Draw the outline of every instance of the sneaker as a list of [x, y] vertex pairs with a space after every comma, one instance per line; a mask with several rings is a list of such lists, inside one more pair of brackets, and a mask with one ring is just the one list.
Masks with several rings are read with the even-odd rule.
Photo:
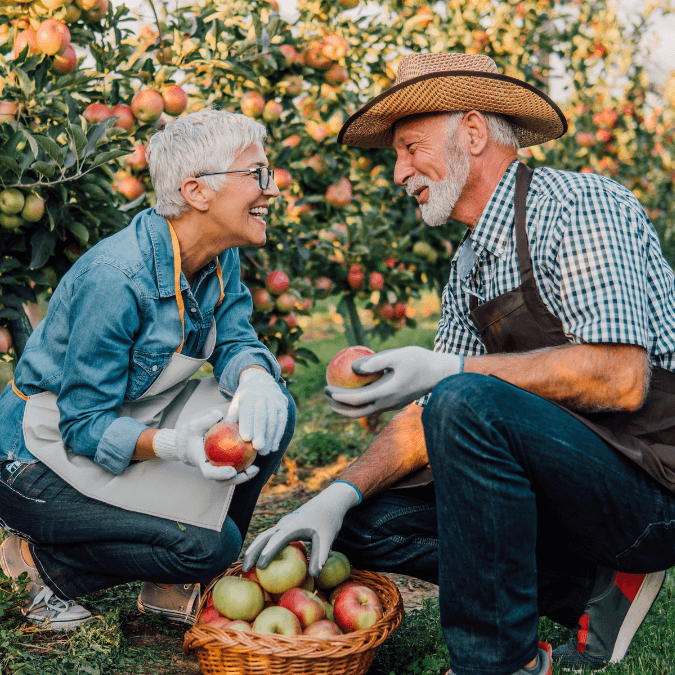
[[171, 620], [194, 625], [196, 614], [201, 595], [200, 584], [180, 584], [174, 585], [169, 588], [163, 588], [151, 582], [145, 582], [137, 601], [138, 608], [142, 613], [161, 614]]
[[578, 672], [585, 666], [593, 670], [603, 670], [608, 663], [618, 663], [623, 659], [635, 634], [645, 618], [657, 597], [665, 578], [665, 571], [646, 574], [628, 574], [602, 568], [596, 583], [596, 589], [604, 575], [605, 581], [590, 599], [580, 620], [576, 636], [553, 651], [553, 661], [559, 663], [564, 670]]
[[[27, 573], [29, 581], [26, 587], [28, 598], [21, 610], [23, 615], [42, 630], [72, 630], [90, 618], [92, 614], [73, 601], [66, 601], [59, 598], [42, 581], [35, 566], [26, 563], [21, 552], [21, 538], [11, 534], [0, 546], [0, 566], [4, 574], [10, 579], [16, 580], [23, 572]], [[12, 586], [18, 591], [19, 586], [15, 581]]]
[[91, 618], [91, 613], [73, 601], [66, 601], [58, 598], [50, 588], [44, 586], [30, 604], [21, 611], [25, 617], [30, 620], [41, 630], [65, 631], [74, 629], [84, 622]]
[[[538, 663], [531, 669], [522, 668], [518, 669], [513, 675], [552, 675], [552, 650], [550, 644], [543, 642], [539, 642]], [[453, 675], [452, 671], [448, 670], [445, 675]]]

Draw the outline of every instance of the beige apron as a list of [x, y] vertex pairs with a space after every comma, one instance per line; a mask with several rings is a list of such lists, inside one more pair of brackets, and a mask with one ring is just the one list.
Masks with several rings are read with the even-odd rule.
[[[116, 476], [101, 467], [88, 457], [74, 453], [65, 446], [59, 428], [60, 412], [57, 406], [57, 396], [49, 391], [26, 397], [14, 387], [16, 393], [26, 400], [23, 429], [26, 445], [31, 453], [77, 490], [88, 497], [128, 510], [218, 531], [222, 528], [235, 488], [204, 477], [199, 469], [180, 462], [152, 459], [133, 463], [120, 475]], [[151, 428], [174, 428], [197, 418], [215, 408], [226, 414], [230, 403], [224, 398], [214, 377], [189, 380], [212, 354], [216, 340], [216, 326], [213, 320], [200, 359], [180, 354], [183, 342], [150, 388], [138, 400], [125, 402], [115, 411], [120, 416], [130, 417]], [[169, 223], [172, 236], [176, 277], [177, 301], [184, 333], [184, 310], [180, 287], [180, 258], [177, 239]], [[221, 280], [221, 302], [222, 298], [222, 275], [218, 264], [218, 273]]]

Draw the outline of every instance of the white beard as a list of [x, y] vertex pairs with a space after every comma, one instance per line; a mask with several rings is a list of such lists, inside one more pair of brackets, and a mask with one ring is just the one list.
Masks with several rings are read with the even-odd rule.
[[426, 177], [417, 175], [410, 178], [406, 185], [407, 194], [412, 197], [421, 187], [429, 187], [429, 196], [426, 203], [420, 204], [420, 208], [423, 220], [431, 227], [436, 227], [445, 223], [449, 218], [466, 184], [470, 169], [470, 156], [468, 152], [461, 144], [455, 134], [451, 134], [446, 148], [445, 159], [445, 177], [438, 181], [432, 181]]

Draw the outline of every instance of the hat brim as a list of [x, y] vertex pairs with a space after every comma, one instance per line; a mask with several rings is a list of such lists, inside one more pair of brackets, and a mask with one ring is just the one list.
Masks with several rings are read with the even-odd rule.
[[393, 86], [367, 103], [347, 120], [338, 134], [338, 143], [359, 147], [391, 147], [393, 140], [393, 126], [400, 119], [416, 114], [477, 110], [483, 112], [503, 114], [508, 117], [523, 148], [558, 138], [567, 132], [567, 121], [562, 111], [546, 94], [526, 82], [504, 75], [463, 70], [453, 70], [422, 75]]

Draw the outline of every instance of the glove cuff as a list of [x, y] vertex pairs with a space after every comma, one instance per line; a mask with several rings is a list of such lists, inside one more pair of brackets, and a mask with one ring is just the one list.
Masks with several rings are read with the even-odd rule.
[[177, 444], [177, 434], [175, 429], [162, 429], [153, 437], [153, 450], [158, 457], [165, 460], [179, 460]]
[[351, 483], [345, 480], [336, 480], [323, 492], [325, 493], [330, 490], [332, 499], [336, 500], [343, 507], [345, 511], [361, 503], [362, 497], [359, 489]]

